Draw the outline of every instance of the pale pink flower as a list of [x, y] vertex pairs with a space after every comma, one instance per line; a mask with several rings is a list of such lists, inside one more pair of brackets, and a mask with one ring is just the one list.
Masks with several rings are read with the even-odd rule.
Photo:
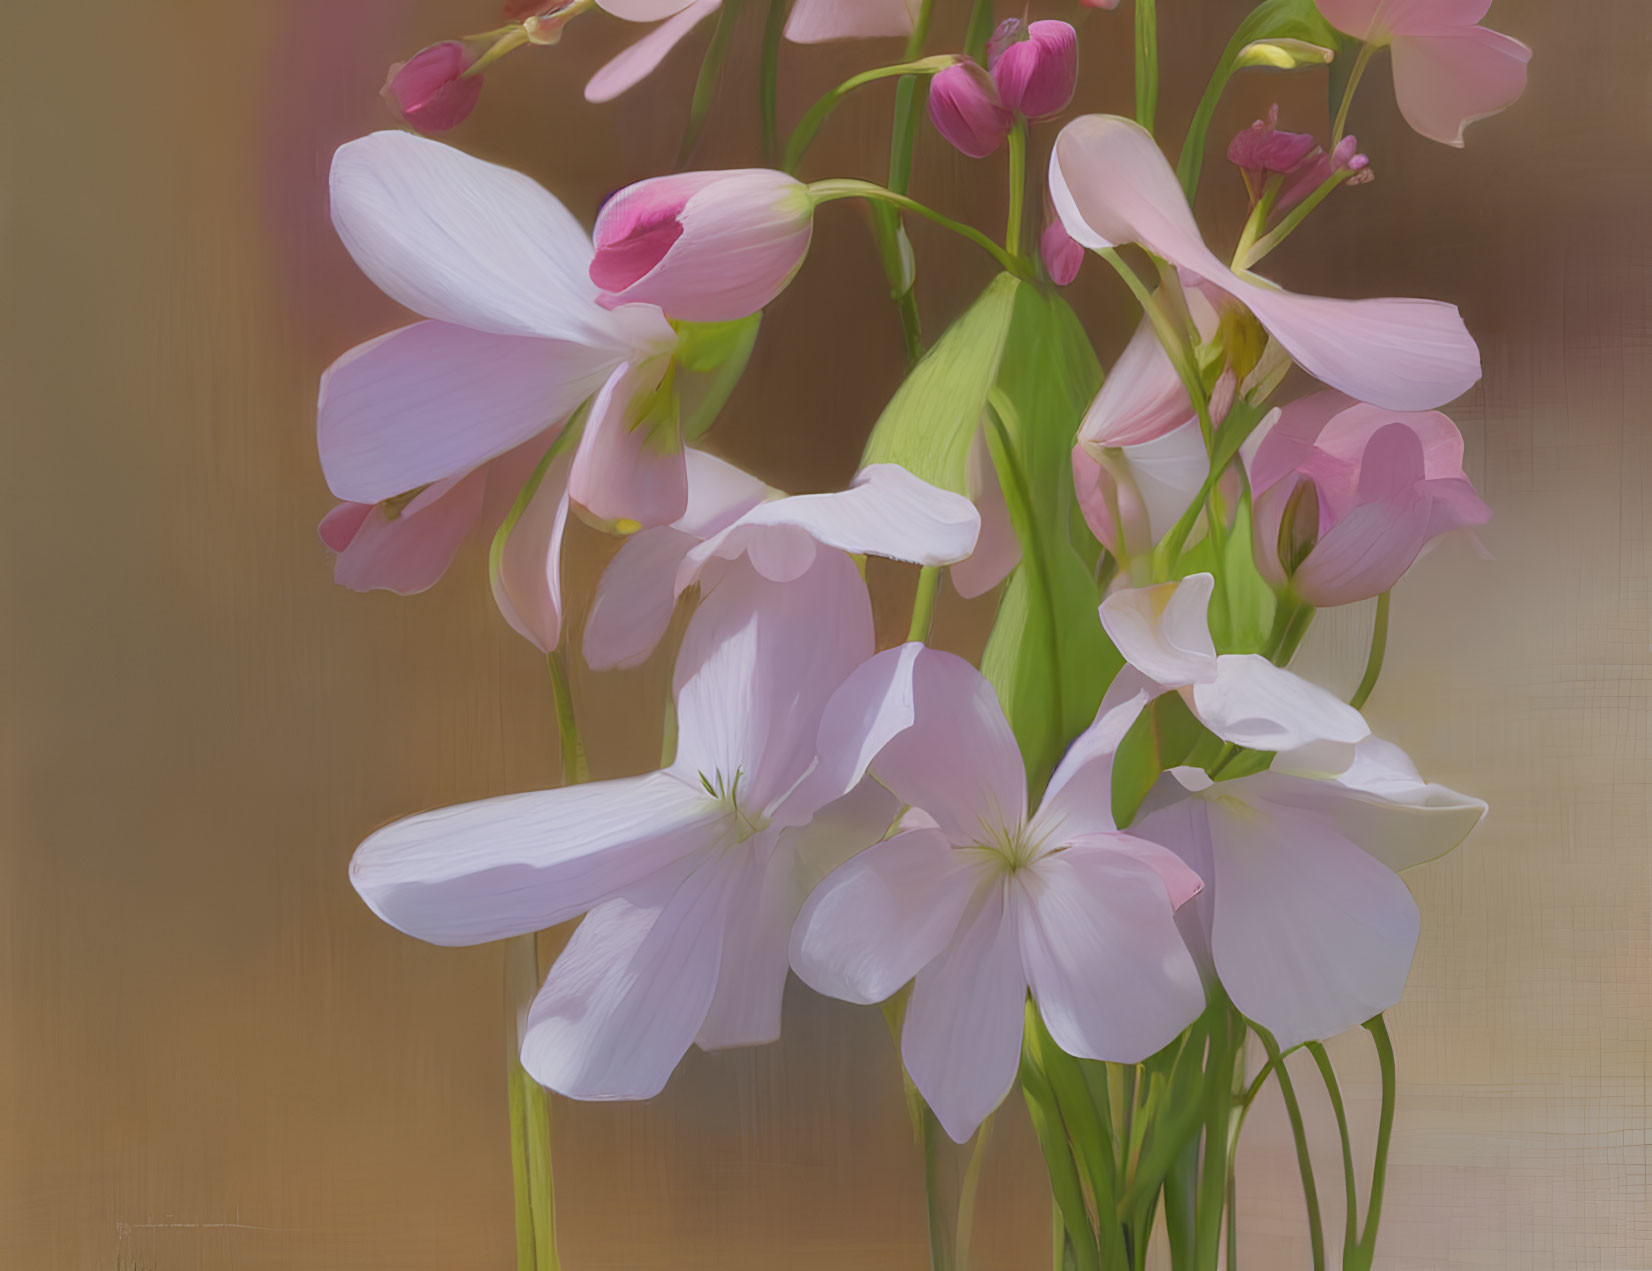
[[788, 175], [768, 168], [684, 173], [648, 179], [622, 190], [604, 205], [593, 230], [595, 253], [589, 268], [591, 280], [605, 292], [604, 303], [642, 302], [658, 306], [670, 319], [697, 322], [733, 321], [760, 310], [785, 288], [801, 266], [811, 241], [814, 205], [806, 187]]
[[1061, 287], [1070, 285], [1082, 267], [1085, 253], [1083, 247], [1072, 239], [1058, 218], [1052, 217], [1041, 235], [1040, 244], [1040, 257], [1052, 282]]
[[1196, 968], [1176, 927], [1174, 911], [1198, 890], [1198, 878], [1167, 850], [1116, 829], [1110, 812], [1113, 753], [1146, 700], [1143, 694], [1102, 715], [1071, 747], [1031, 816], [1021, 755], [992, 687], [970, 664], [955, 656], [910, 644], [874, 656], [843, 683], [823, 715], [820, 737], [824, 791], [853, 787], [867, 771], [911, 808], [904, 831], [852, 858], [825, 879], [805, 903], [792, 937], [791, 962], [803, 980], [821, 992], [853, 1002], [877, 1003], [914, 980], [900, 1041], [906, 1069], [952, 1139], [964, 1142], [1014, 1085], [1021, 1049], [1025, 1003], [1029, 990], [1056, 1044], [1082, 1058], [1135, 1063], [1168, 1043], [1201, 1012], [1205, 1000]]
[[482, 75], [463, 76], [487, 48], [487, 41], [448, 40], [426, 47], [407, 60], [390, 66], [381, 94], [393, 112], [407, 124], [426, 134], [450, 130], [469, 116], [478, 101], [483, 85]]
[[1319, 10], [1334, 27], [1369, 44], [1391, 46], [1396, 100], [1405, 119], [1422, 136], [1460, 148], [1466, 125], [1506, 109], [1524, 92], [1531, 50], [1518, 40], [1477, 25], [1490, 8], [1490, 0], [1321, 0]]
[[927, 109], [932, 125], [950, 144], [969, 157], [982, 158], [994, 152], [1006, 140], [1014, 120], [1013, 113], [1001, 103], [991, 76], [977, 62], [961, 57], [957, 62], [933, 76], [928, 90]]
[[[1255, 500], [1253, 526], [1256, 564], [1276, 587], [1289, 583], [1298, 597], [1318, 608], [1350, 603], [1391, 589], [1431, 541], [1448, 532], [1486, 523], [1491, 515], [1463, 471], [1463, 439], [1453, 422], [1440, 412], [1407, 413], [1382, 410], [1328, 390], [1290, 404], [1261, 437], [1249, 466]], [[1281, 528], [1287, 511], [1308, 523]], [[1282, 559], [1280, 544], [1286, 534], [1295, 548]], [[1296, 492], [1306, 483], [1312, 487], [1311, 498]]]
[[1406, 299], [1340, 300], [1291, 294], [1254, 275], [1236, 273], [1206, 248], [1176, 176], [1149, 133], [1128, 119], [1094, 114], [1069, 123], [1058, 137], [1050, 167], [1050, 194], [1069, 233], [1084, 246], [1097, 250], [1134, 241], [1242, 303], [1306, 371], [1328, 384], [1391, 409], [1418, 410], [1438, 406], [1467, 390], [1480, 376], [1479, 353], [1455, 306], [1433, 301]]
[[678, 598], [692, 585], [711, 592], [734, 561], [744, 558], [769, 582], [790, 582], [812, 568], [819, 556], [833, 552], [874, 555], [921, 565], [946, 565], [966, 559], [975, 549], [981, 520], [968, 498], [928, 484], [897, 465], [871, 464], [842, 492], [787, 496], [721, 460], [689, 450], [689, 508], [674, 524], [636, 533], [613, 558], [599, 583], [584, 637], [585, 660], [595, 669], [635, 666], [647, 658], [664, 634]]
[[645, 1099], [659, 1092], [689, 1045], [713, 1048], [769, 1042], [779, 1036], [791, 925], [810, 887], [837, 863], [883, 836], [897, 805], [876, 783], [859, 783], [840, 798], [816, 800], [802, 781], [815, 763], [815, 726], [832, 691], [873, 648], [872, 614], [863, 582], [848, 556], [830, 551], [792, 583], [774, 584], [745, 565], [731, 571], [691, 620], [676, 667], [677, 752], [673, 763], [652, 774], [494, 798], [404, 818], [368, 837], [352, 858], [351, 881], [373, 911], [397, 929], [441, 945], [468, 945], [529, 933], [586, 914], [529, 1010], [520, 1040], [523, 1066], [542, 1085], [579, 1099]]
[[[380, 132], [339, 147], [331, 177], [332, 218], [342, 241], [363, 271], [386, 293], [427, 319], [358, 346], [338, 359], [322, 377], [318, 405], [318, 445], [324, 474], [334, 494], [348, 504], [408, 506], [525, 444], [544, 438], [582, 402], [607, 389], [608, 413], [627, 417], [631, 400], [616, 400], [617, 379], [639, 363], [663, 374], [677, 336], [659, 309], [649, 305], [602, 306], [587, 273], [593, 250], [583, 229], [555, 198], [527, 177], [404, 132]], [[667, 523], [681, 513], [681, 444], [673, 436], [650, 438], [679, 475], [659, 505], [634, 505], [622, 514], [640, 523]], [[603, 411], [594, 411], [581, 447], [601, 441]], [[596, 473], [575, 500], [605, 501]], [[624, 387], [639, 395], [655, 386], [632, 375]], [[335, 521], [332, 538], [342, 542], [345, 525]]]
[[1075, 91], [1078, 66], [1078, 35], [1069, 23], [1047, 19], [1026, 24], [1014, 17], [1001, 23], [989, 46], [988, 65], [1003, 106], [1034, 120], [1055, 116], [1067, 107]]

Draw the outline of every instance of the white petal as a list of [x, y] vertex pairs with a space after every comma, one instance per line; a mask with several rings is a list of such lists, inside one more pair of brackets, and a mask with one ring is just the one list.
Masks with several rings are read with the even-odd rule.
[[1092, 725], [1074, 741], [1052, 775], [1029, 834], [1035, 840], [1044, 840], [1051, 848], [1066, 844], [1075, 836], [1115, 829], [1112, 812], [1112, 772], [1118, 747], [1149, 701], [1149, 692], [1140, 691], [1116, 704], [1104, 703]]
[[593, 910], [576, 931], [530, 1009], [521, 1044], [522, 1065], [536, 1081], [571, 1098], [597, 1100], [650, 1098], [661, 1090], [703, 1023], [718, 981], [728, 908], [739, 873], [714, 856], [689, 869], [669, 870]]
[[351, 881], [373, 912], [397, 929], [438, 945], [474, 944], [551, 927], [683, 857], [717, 843], [727, 832], [727, 814], [697, 786], [692, 788], [665, 772], [544, 791], [508, 795], [420, 814], [391, 823], [364, 841], [351, 859]]
[[870, 1004], [887, 999], [928, 965], [954, 939], [968, 902], [982, 881], [981, 872], [968, 853], [950, 847], [937, 829], [911, 829], [866, 849], [835, 870], [811, 893], [802, 908], [791, 938], [791, 961], [800, 978], [818, 992], [855, 1003]]
[[1369, 728], [1360, 713], [1325, 690], [1255, 654], [1220, 655], [1215, 680], [1191, 687], [1192, 711], [1215, 735], [1234, 744], [1266, 751], [1288, 751], [1311, 745], [1345, 747], [1350, 758], [1353, 746], [1369, 735]]
[[552, 461], [506, 539], [497, 561], [490, 563], [490, 580], [496, 604], [511, 627], [543, 652], [553, 651], [559, 643], [562, 619], [562, 548], [569, 511], [567, 485], [572, 456], [564, 452]]
[[790, 584], [771, 583], [746, 564], [737, 564], [701, 604], [686, 632], [675, 675], [679, 727], [677, 757], [672, 769], [691, 782], [720, 773], [728, 784], [740, 773], [740, 806], [761, 813], [785, 796], [813, 762], [821, 713], [834, 689], [873, 649], [872, 613], [865, 586], [851, 559], [837, 551], [825, 551], [804, 575]]
[[[1096, 836], [1085, 845], [1047, 856], [1015, 877], [1024, 907], [1020, 927], [1022, 957], [1034, 997], [1051, 1036], [1065, 1052], [1085, 1058], [1135, 1064], [1170, 1042], [1204, 1010], [1205, 998], [1198, 972], [1178, 930], [1162, 870], [1175, 869], [1186, 878], [1179, 891], [1197, 890], [1199, 880], [1169, 852], [1125, 835]], [[1154, 852], [1169, 858], [1173, 865], [1145, 859]]]
[[1127, 662], [1167, 689], [1211, 681], [1217, 676], [1216, 650], [1208, 626], [1208, 607], [1214, 587], [1213, 575], [1199, 572], [1177, 582], [1115, 591], [1100, 604], [1101, 623]]
[[995, 887], [948, 948], [918, 974], [906, 1013], [902, 1037], [902, 1054], [911, 1077], [951, 1138], [960, 1143], [966, 1141], [1013, 1087], [1019, 1064], [1027, 987], [1014, 912], [1005, 905], [1002, 887]]

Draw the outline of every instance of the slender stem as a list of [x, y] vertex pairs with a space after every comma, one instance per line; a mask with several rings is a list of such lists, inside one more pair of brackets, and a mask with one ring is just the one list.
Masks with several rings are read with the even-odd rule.
[[784, 28], [791, 9], [791, 0], [770, 0], [763, 31], [759, 78], [761, 138], [761, 153], [764, 164], [773, 166], [777, 156], [778, 114], [778, 79], [779, 59]]
[[512, 1115], [511, 1139], [516, 1209], [518, 1266], [526, 1271], [555, 1271], [559, 1265], [555, 1237], [554, 1181], [552, 1173], [548, 1095], [522, 1068], [518, 1056], [521, 1021], [540, 981], [535, 935], [527, 934], [507, 944], [505, 976], [507, 1003], [508, 1096]]
[[1233, 1026], [1241, 1021], [1220, 992], [1207, 1010], [1213, 1014], [1205, 1074], [1202, 1162], [1195, 1205], [1194, 1259], [1196, 1271], [1217, 1271], [1221, 1223], [1226, 1189], [1231, 1071], [1235, 1047], [1232, 1035]]
[[915, 595], [907, 642], [927, 642], [933, 622], [933, 616], [941, 575], [940, 567], [926, 566], [921, 569]]
[[1235, 271], [1249, 270], [1279, 246], [1310, 213], [1334, 190], [1354, 173], [1348, 169], [1341, 169], [1333, 174], [1287, 213], [1275, 227], [1251, 246], [1243, 258], [1236, 258]]
[[1358, 1195], [1350, 1133], [1345, 1106], [1335, 1072], [1324, 1046], [1316, 1041], [1308, 1041], [1305, 1047], [1313, 1058], [1323, 1080], [1337, 1123], [1342, 1154], [1345, 1192], [1345, 1222], [1344, 1241], [1345, 1261], [1349, 1251], [1356, 1249], [1358, 1238]]
[[1369, 1271], [1373, 1261], [1384, 1193], [1397, 1099], [1396, 1067], [1394, 1050], [1383, 1016], [1378, 1015], [1363, 1025], [1371, 1033], [1377, 1050], [1381, 1072], [1382, 1096], [1380, 1119], [1365, 1224], [1359, 1243], [1358, 1256], [1350, 1271]]
[[1027, 123], [1024, 116], [1017, 113], [1008, 140], [1009, 174], [1008, 214], [1005, 235], [1005, 248], [1013, 256], [1020, 255], [1026, 182]]
[[964, 48], [966, 55], [978, 62], [985, 62], [988, 45], [994, 28], [995, 13], [993, 0], [975, 0], [966, 29]]
[[588, 780], [588, 768], [583, 744], [580, 738], [574, 713], [569, 676], [563, 651], [559, 648], [550, 654], [547, 660], [553, 691], [559, 736], [563, 785], [572, 785]]
[[1283, 185], [1283, 176], [1275, 175], [1266, 182], [1243, 229], [1232, 257], [1233, 262], [1243, 262], [1263, 232]]
[[1343, 137], [1352, 101], [1358, 86], [1375, 50], [1376, 46], [1368, 42], [1362, 45], [1347, 83], [1333, 124], [1331, 144], [1332, 149]]
[[1237, 1249], [1238, 1237], [1236, 1174], [1236, 1159], [1231, 1151], [1227, 1179], [1227, 1195], [1223, 1271], [1238, 1271]]
[[717, 23], [702, 63], [691, 100], [689, 115], [675, 165], [680, 169], [686, 165], [699, 139], [717, 90], [722, 80], [724, 67], [744, 0], [724, 0], [719, 12]]
[[863, 198], [915, 213], [967, 239], [989, 253], [1006, 271], [1031, 280], [1032, 276], [1026, 262], [1007, 253], [989, 237], [973, 227], [954, 220], [907, 196], [869, 182], [852, 179], [833, 179], [813, 183], [808, 187], [816, 204], [847, 198]]
[[1150, 132], [1154, 130], [1159, 81], [1156, 17], [1156, 0], [1136, 0], [1135, 21], [1135, 81], [1137, 122]]
[[496, 41], [460, 74], [459, 79], [471, 78], [479, 75], [504, 56], [530, 42], [527, 31], [522, 24], [517, 23], [500, 29]]
[[1384, 665], [1389, 629], [1391, 591], [1384, 591], [1378, 596], [1365, 671], [1359, 684], [1350, 700], [1350, 705], [1357, 709], [1362, 709], [1378, 682]]
[[[1166, 354], [1188, 394], [1200, 422], [1201, 430], [1208, 451], [1212, 446], [1214, 430], [1209, 411], [1209, 403], [1195, 366], [1192, 351], [1180, 324], [1115, 249], [1107, 248], [1098, 252], [1115, 270], [1130, 289], [1152, 326]], [[1174, 278], [1174, 273], [1167, 268], [1161, 274], [1166, 279]]]
[[[922, 330], [912, 279], [911, 248], [900, 217], [892, 207], [873, 205], [872, 218], [887, 279], [896, 304], [909, 368], [915, 366], [922, 354]], [[927, 80], [908, 74], [898, 83], [891, 131], [888, 188], [901, 195], [909, 189], [918, 117], [923, 100], [927, 95]], [[933, 0], [922, 0], [906, 47], [905, 62], [917, 59], [926, 40], [933, 9]]]
[[[918, 75], [933, 75], [950, 63], [950, 58], [938, 57], [916, 61], [911, 60], [862, 72], [841, 83], [821, 96], [800, 119], [789, 137], [782, 162], [782, 171], [795, 175], [808, 148], [831, 113], [844, 98], [856, 89], [887, 78], [902, 77], [901, 90]], [[897, 116], [901, 112], [897, 102]]]
[[924, 1161], [927, 1217], [929, 1226], [931, 1271], [954, 1271], [954, 1223], [949, 1217], [941, 1183], [941, 1154], [947, 1141], [945, 1132], [932, 1110], [925, 1103], [921, 1115], [921, 1133]]
[[956, 1235], [954, 1245], [956, 1271], [968, 1271], [973, 1236], [974, 1210], [994, 1118], [990, 1113], [977, 1130], [960, 1190], [956, 1223]]
[[[507, 1002], [507, 1087], [514, 1203], [517, 1271], [537, 1271], [534, 1220], [527, 1142], [526, 1101], [525, 1089], [528, 1079], [517, 1058], [517, 1023], [514, 1003]], [[529, 942], [531, 947], [532, 935], [518, 938]]]
[[1308, 1219], [1313, 1271], [1325, 1271], [1325, 1257], [1323, 1223], [1318, 1199], [1317, 1188], [1301, 1110], [1291, 1078], [1272, 1033], [1258, 1027], [1257, 1032], [1270, 1059], [1285, 1105], [1295, 1147]]

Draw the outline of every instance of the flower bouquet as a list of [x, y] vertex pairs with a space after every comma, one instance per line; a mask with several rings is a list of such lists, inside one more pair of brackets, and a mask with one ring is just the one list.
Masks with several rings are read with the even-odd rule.
[[[1236, 1147], [1257, 1092], [1277, 1082], [1296, 1143], [1314, 1267], [1327, 1261], [1317, 1186], [1287, 1054], [1310, 1053], [1339, 1128], [1346, 1201], [1342, 1267], [1373, 1265], [1395, 1106], [1395, 1058], [1382, 1014], [1402, 997], [1420, 916], [1400, 873], [1460, 844], [1486, 805], [1429, 781], [1360, 714], [1382, 671], [1391, 590], [1434, 539], [1486, 521], [1445, 406], [1479, 380], [1479, 351], [1452, 304], [1294, 295], [1255, 271], [1311, 217], [1373, 174], [1346, 123], [1387, 48], [1401, 113], [1423, 138], [1460, 146], [1464, 125], [1510, 105], [1525, 85], [1526, 47], [1480, 26], [1482, 0], [1263, 0], [1231, 36], [1172, 163], [1156, 133], [1159, 40], [1154, 0], [1133, 0], [1133, 15], [996, 21], [991, 0], [974, 0], [961, 49], [929, 49], [933, 0], [770, 0], [763, 22], [758, 167], [653, 175], [610, 197], [590, 230], [535, 181], [431, 139], [477, 107], [487, 68], [514, 51], [551, 46], [594, 2], [517, 5], [504, 28], [432, 46], [392, 69], [384, 96], [411, 131], [380, 131], [339, 148], [329, 182], [334, 226], [363, 273], [422, 319], [345, 353], [322, 378], [317, 437], [336, 505], [319, 530], [347, 587], [413, 593], [432, 586], [479, 531], [500, 615], [545, 657], [562, 743], [561, 785], [413, 815], [372, 833], [354, 854], [350, 880], [376, 915], [437, 945], [508, 941], [518, 1267], [556, 1267], [546, 1090], [579, 1100], [648, 1099], [688, 1051], [775, 1041], [786, 980], [886, 1013], [928, 1171], [933, 1266], [966, 1262], [973, 1185], [988, 1122], [1018, 1087], [1048, 1166], [1057, 1268], [1141, 1268], [1160, 1240], [1176, 1269], [1237, 1265]], [[815, 218], [863, 205], [903, 333], [910, 372], [870, 430], [860, 471], [845, 490], [791, 496], [715, 456], [713, 430], [761, 335], [763, 310], [806, 265]], [[568, 686], [575, 655], [593, 672], [640, 664], [668, 639], [685, 608], [658, 770], [591, 781]], [[1327, 77], [1329, 108], [1302, 133], [1283, 130], [1277, 108], [1231, 140], [1225, 197], [1249, 203], [1237, 243], [1208, 243], [1191, 210], [1224, 86], [1246, 69]], [[689, 156], [722, 75], [741, 0], [600, 0], [612, 18], [659, 23], [589, 80], [593, 103], [633, 89], [694, 26], [717, 22], [686, 118]], [[933, 340], [920, 328], [909, 218], [934, 221], [992, 258], [996, 276]], [[914, 139], [928, 125], [1008, 189], [1002, 234], [961, 222], [909, 190]], [[904, 58], [854, 75], [782, 130], [776, 87], [785, 43], [904, 37]], [[886, 182], [810, 172], [809, 148], [842, 99], [893, 87]], [[1375, 601], [1368, 665], [1346, 702], [1288, 668], [1318, 609]], [[1079, 76], [1081, 25], [1092, 39], [1135, 41], [1135, 116], [1063, 116]], [[1383, 1096], [1375, 1149], [1356, 1153], [1326, 1038], [1363, 1025], [1379, 1056]], [[965, 597], [997, 593], [995, 622], [977, 663], [929, 645], [942, 578]], [[868, 555], [916, 565], [907, 642], [879, 651], [863, 569]], [[562, 553], [572, 516], [624, 539], [570, 632]], [[1124, 288], [1141, 318], [1106, 372], [1063, 287]], [[946, 1139], [975, 1146], [962, 1194], [945, 1195], [932, 1150]], [[578, 928], [546, 969], [534, 933], [577, 918]]]

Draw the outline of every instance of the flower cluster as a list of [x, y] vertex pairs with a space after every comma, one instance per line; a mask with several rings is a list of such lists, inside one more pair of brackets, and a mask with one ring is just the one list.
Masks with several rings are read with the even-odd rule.
[[[1486, 0], [1270, 0], [1241, 28], [1174, 167], [1154, 137], [1157, 41], [1151, 0], [1136, 0], [1137, 117], [1085, 114], [1050, 132], [1042, 236], [1024, 243], [1029, 137], [1068, 108], [1079, 82], [1079, 33], [1065, 21], [973, 18], [966, 48], [922, 57], [931, 0], [797, 0], [764, 44], [770, 81], [781, 42], [906, 36], [908, 57], [834, 89], [752, 168], [656, 175], [612, 196], [591, 229], [530, 178], [409, 131], [376, 132], [339, 148], [330, 174], [333, 224], [362, 272], [421, 319], [347, 352], [323, 376], [317, 416], [322, 471], [339, 502], [320, 525], [343, 585], [413, 594], [437, 583], [471, 535], [490, 537], [489, 578], [503, 620], [545, 656], [564, 695], [573, 647], [593, 672], [639, 664], [664, 643], [683, 604], [665, 761], [656, 771], [511, 795], [403, 818], [360, 844], [349, 877], [373, 912], [400, 931], [445, 946], [504, 940], [582, 919], [522, 1018], [519, 1062], [534, 1082], [575, 1099], [644, 1099], [662, 1090], [685, 1052], [774, 1041], [789, 972], [819, 993], [895, 1011], [903, 1067], [936, 1124], [964, 1143], [1020, 1083], [1048, 1158], [1070, 1264], [1093, 1267], [1148, 1240], [1158, 1198], [1222, 1217], [1240, 1097], [1290, 1050], [1365, 1023], [1386, 1047], [1380, 1016], [1402, 998], [1420, 915], [1400, 874], [1461, 844], [1486, 805], [1424, 779], [1399, 747], [1374, 736], [1360, 711], [1380, 672], [1391, 590], [1435, 539], [1488, 521], [1446, 407], [1480, 379], [1480, 355], [1455, 306], [1435, 300], [1297, 295], [1254, 270], [1336, 191], [1373, 173], [1344, 122], [1376, 49], [1391, 45], [1400, 110], [1423, 137], [1460, 145], [1464, 124], [1509, 106], [1524, 84], [1526, 48], [1478, 25]], [[914, 363], [845, 489], [789, 496], [718, 457], [705, 443], [760, 336], [761, 314], [805, 266], [820, 209], [848, 198], [868, 201]], [[1308, 71], [1341, 58], [1342, 109], [1320, 131], [1282, 132], [1277, 106], [1226, 148], [1250, 217], [1232, 251], [1213, 249], [1191, 210], [1210, 115], [1226, 77], [1249, 66]], [[392, 69], [385, 97], [414, 130], [445, 131], [477, 107], [484, 70], [515, 48], [552, 45], [592, 1], [516, 7], [506, 28], [432, 46]], [[915, 200], [905, 186], [922, 95], [934, 130], [968, 157], [1008, 150], [1010, 224], [999, 240]], [[992, 254], [1003, 272], [926, 352], [916, 318], [906, 216], [928, 217]], [[850, 91], [898, 77], [892, 182], [799, 178], [811, 139]], [[1371, 660], [1351, 702], [1287, 669], [1316, 609], [1378, 599]], [[614, 18], [659, 24], [592, 78], [585, 95], [599, 103], [637, 84], [702, 20], [732, 21], [716, 0], [600, 0]], [[1141, 317], [1104, 376], [1084, 329], [1059, 295], [1093, 254], [1124, 283]], [[997, 624], [978, 665], [927, 643], [943, 570], [966, 598], [1000, 588]], [[920, 567], [909, 640], [877, 650], [863, 557]], [[590, 597], [568, 595], [562, 559], [573, 519], [624, 539]], [[1206, 1162], [1194, 1192], [1174, 1195], [1173, 1165], [1189, 1151]], [[560, 696], [565, 758], [578, 750], [577, 720]], [[727, 40], [718, 35], [700, 81], [715, 86]], [[1245, 1037], [1258, 1038], [1269, 1064], [1247, 1074]], [[1291, 373], [1316, 383], [1276, 403]]]

